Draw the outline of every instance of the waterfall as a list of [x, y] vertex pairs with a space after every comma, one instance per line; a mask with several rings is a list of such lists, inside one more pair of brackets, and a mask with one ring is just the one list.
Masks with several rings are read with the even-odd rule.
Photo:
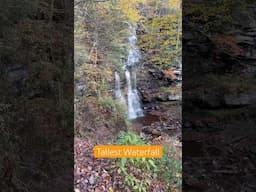
[[118, 73], [116, 71], [115, 74], [115, 98], [120, 101], [125, 103], [125, 99], [122, 94], [121, 90], [120, 81], [120, 77]]
[[137, 40], [135, 27], [129, 24], [129, 27], [131, 31], [131, 35], [128, 39], [128, 45], [129, 47], [127, 61], [124, 67], [127, 86], [127, 101], [126, 103], [125, 99], [122, 94], [121, 89], [120, 82], [120, 78], [119, 74], [115, 71], [115, 98], [124, 101], [127, 105], [128, 111], [128, 119], [135, 119], [139, 117], [143, 116], [143, 111], [141, 107], [141, 103], [140, 99], [136, 85], [136, 64], [139, 62], [140, 56], [138, 49], [136, 45]]
[[135, 119], [135, 118], [143, 116], [143, 111], [141, 107], [140, 100], [140, 99], [136, 85], [136, 64], [139, 62], [140, 56], [138, 49], [136, 45], [137, 40], [136, 33], [136, 29], [130, 25], [130, 29], [132, 30], [132, 34], [129, 38], [129, 48], [128, 57], [127, 61], [125, 74], [127, 83], [127, 87], [128, 91], [127, 95], [128, 109], [128, 118], [131, 119]]
[[138, 62], [139, 62], [140, 55], [138, 49], [136, 45], [137, 40], [136, 33], [135, 29], [132, 29], [132, 34], [129, 38], [129, 51], [128, 55], [127, 64], [129, 66], [131, 66], [137, 63]]
[[129, 70], [126, 70], [125, 72], [127, 83], [128, 91], [127, 95], [128, 107], [128, 118], [130, 119], [134, 119], [138, 117], [143, 116], [143, 112], [141, 108], [139, 94], [138, 96], [138, 92], [136, 88], [137, 87], [132, 87], [131, 77], [130, 73], [131, 74]]
[[116, 71], [115, 74], [115, 97], [116, 99], [120, 99], [122, 96], [120, 85], [120, 77], [118, 73]]

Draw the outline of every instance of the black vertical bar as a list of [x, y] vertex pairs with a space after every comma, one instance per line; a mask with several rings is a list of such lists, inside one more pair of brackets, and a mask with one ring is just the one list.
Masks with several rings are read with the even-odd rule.
[[256, 69], [255, 65], [256, 35], [256, 13], [255, 15], [256, 5], [254, 1], [234, 1], [222, 0], [212, 1], [208, 0], [204, 1], [192, 1], [184, 0], [183, 3], [183, 191], [256, 191], [255, 183], [256, 179], [255, 172], [256, 163], [255, 158], [256, 135], [255, 130], [256, 126], [255, 110], [256, 104], [255, 79]]
[[1, 26], [0, 41], [0, 61], [1, 79], [0, 86], [1, 90], [0, 107], [0, 144], [0, 191], [43, 191], [73, 191], [73, 65], [73, 1], [60, 0], [50, 1], [43, 0], [35, 1], [23, 1], [9, 0], [7, 1], [1, 1], [0, 6], [1, 17], [0, 22]]

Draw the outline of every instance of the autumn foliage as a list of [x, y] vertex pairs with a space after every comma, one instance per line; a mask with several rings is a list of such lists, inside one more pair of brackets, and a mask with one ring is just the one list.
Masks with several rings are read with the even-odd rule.
[[163, 72], [164, 74], [164, 78], [172, 80], [175, 80], [176, 79], [176, 75], [175, 75], [174, 71], [169, 69], [170, 70], [164, 70]]

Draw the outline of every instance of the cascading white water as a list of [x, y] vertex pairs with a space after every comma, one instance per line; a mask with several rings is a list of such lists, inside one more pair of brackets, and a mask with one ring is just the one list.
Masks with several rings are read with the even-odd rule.
[[115, 72], [115, 98], [120, 101], [125, 103], [125, 99], [121, 91], [120, 81], [120, 77], [118, 73], [119, 72]]
[[116, 71], [115, 74], [115, 98], [118, 99], [122, 97], [122, 95], [120, 85], [120, 77], [118, 73]]
[[129, 52], [127, 61], [125, 74], [128, 88], [127, 98], [128, 106], [128, 118], [131, 119], [135, 119], [135, 118], [143, 116], [143, 111], [141, 107], [140, 100], [140, 99], [136, 85], [136, 65], [139, 61], [140, 55], [137, 47], [136, 44], [137, 39], [136, 34], [136, 29], [132, 26], [130, 24], [130, 28], [132, 32], [131, 36], [129, 38]]
[[[143, 111], [141, 107], [141, 103], [140, 99], [136, 85], [136, 64], [139, 62], [140, 56], [138, 49], [136, 45], [137, 38], [136, 35], [136, 31], [135, 27], [129, 24], [130, 30], [131, 30], [131, 34], [129, 38], [129, 46], [127, 62], [125, 66], [124, 65], [127, 88], [127, 101], [128, 115], [128, 119], [135, 119], [139, 117], [143, 116]], [[125, 101], [125, 100], [122, 94], [120, 84], [120, 78], [119, 74], [115, 71], [115, 98], [121, 100], [121, 101]]]
[[136, 87], [132, 87], [131, 77], [130, 72], [131, 71], [127, 70], [125, 72], [127, 82], [128, 90], [127, 96], [128, 106], [128, 118], [130, 119], [134, 119], [138, 117], [143, 116], [143, 110], [141, 108], [140, 99]]
[[136, 32], [135, 28], [130, 27], [132, 31], [132, 33], [130, 37], [129, 38], [129, 52], [127, 61], [127, 65], [130, 66], [131, 66], [137, 63], [138, 62], [139, 62], [140, 55], [137, 47], [136, 44], [137, 41]]

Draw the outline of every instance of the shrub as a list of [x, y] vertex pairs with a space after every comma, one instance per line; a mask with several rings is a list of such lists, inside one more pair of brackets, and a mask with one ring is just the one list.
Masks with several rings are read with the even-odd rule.
[[[157, 168], [156, 173], [159, 177], [164, 179], [170, 189], [173, 188], [180, 189], [181, 192], [182, 178], [182, 162], [179, 160], [172, 158], [169, 157], [167, 153], [167, 149], [164, 149], [163, 157], [161, 159], [157, 159], [155, 164]], [[169, 171], [166, 171], [167, 170]]]
[[[140, 158], [120, 158], [122, 159], [117, 159], [117, 163], [119, 167], [118, 172], [119, 174], [123, 174], [125, 179], [125, 183], [127, 187], [132, 188], [134, 192], [146, 192], [147, 186], [149, 186], [150, 182], [150, 171], [153, 171], [156, 167], [153, 160], [152, 159]], [[121, 131], [119, 135], [118, 139], [116, 143], [118, 145], [147, 145], [147, 143], [139, 137], [139, 136], [132, 132], [125, 132]], [[145, 178], [143, 179], [138, 177], [138, 174], [139, 175]], [[144, 172], [144, 175], [141, 174]], [[146, 172], [143, 170], [147, 170]]]
[[[135, 192], [146, 192], [151, 183], [152, 177], [158, 177], [165, 181], [167, 185], [170, 189], [173, 188], [181, 188], [181, 161], [170, 158], [167, 153], [167, 149], [164, 149], [163, 157], [159, 159], [147, 158], [125, 158], [117, 159], [116, 162], [118, 166], [118, 173], [123, 175], [125, 180], [126, 187], [131, 188]], [[125, 132], [121, 131], [115, 144], [120, 145], [147, 145], [149, 144], [136, 134], [132, 132]]]

